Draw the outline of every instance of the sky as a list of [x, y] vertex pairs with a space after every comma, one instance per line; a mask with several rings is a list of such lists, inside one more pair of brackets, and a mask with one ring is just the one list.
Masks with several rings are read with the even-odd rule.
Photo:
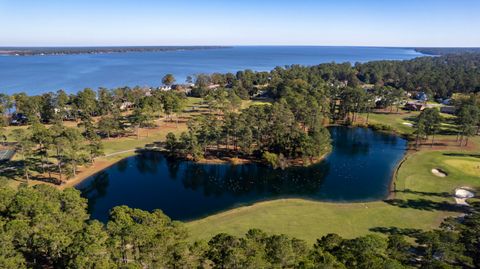
[[311, 0], [171, 0], [167, 1], [161, 0], [0, 0], [0, 46], [100, 46], [123, 45], [299, 45], [352, 46], [469, 47], [480, 47], [480, 0]]

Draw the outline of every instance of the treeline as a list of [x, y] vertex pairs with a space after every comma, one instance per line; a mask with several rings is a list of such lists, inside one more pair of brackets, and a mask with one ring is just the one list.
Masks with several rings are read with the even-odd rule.
[[446, 47], [442, 48], [438, 47], [433, 47], [431, 48], [426, 47], [422, 48], [415, 48], [415, 51], [425, 54], [434, 55], [441, 55], [456, 54], [475, 53], [480, 53], [480, 48], [476, 47]]
[[134, 88], [124, 87], [113, 89], [99, 88], [97, 91], [87, 88], [75, 94], [67, 95], [65, 91], [61, 90], [54, 93], [50, 92], [40, 95], [30, 96], [25, 93], [14, 94], [10, 96], [5, 94], [0, 93], [0, 116], [2, 116], [1, 125], [10, 124], [7, 121], [9, 116], [18, 121], [12, 124], [31, 123], [38, 121], [42, 123], [53, 123], [57, 121], [69, 120], [74, 121], [90, 121], [92, 117], [111, 116], [115, 116], [127, 110], [132, 110], [146, 118], [152, 118], [157, 115], [163, 113], [170, 116], [181, 111], [184, 107], [186, 99], [184, 93], [173, 91], [164, 91], [157, 89], [153, 89], [137, 87]]
[[39, 47], [32, 47], [28, 48], [22, 47], [23, 48], [13, 47], [2, 47], [3, 54], [21, 56], [44, 55], [58, 55], [81, 54], [89, 54], [112, 53], [141, 52], [156, 52], [169, 51], [192, 50], [217, 49], [224, 48], [229, 48], [224, 46], [133, 46], [119, 47], [114, 47], [47, 47], [43, 48]]
[[278, 67], [269, 72], [255, 72], [250, 70], [240, 71], [235, 74], [231, 73], [224, 74], [200, 75], [196, 77], [196, 88], [192, 93], [200, 96], [206, 92], [209, 85], [220, 85], [234, 89], [239, 96], [243, 98], [265, 92], [269, 93], [273, 96], [277, 96], [287, 82], [294, 79], [301, 79], [312, 85], [325, 83], [329, 86], [339, 85], [355, 87], [364, 84], [372, 84], [378, 87], [389, 86], [408, 91], [424, 91], [432, 97], [448, 98], [454, 93], [474, 93], [480, 91], [480, 53], [464, 53], [462, 54], [453, 54], [437, 57], [421, 57], [404, 61], [374, 61], [366, 63], [357, 63], [353, 66], [348, 63], [329, 63], [308, 67], [294, 65], [284, 68]]
[[39, 185], [32, 187], [21, 186], [16, 190], [1, 184], [0, 192], [0, 268], [80, 268], [84, 269], [93, 268], [280, 268], [470, 268], [480, 267], [480, 213], [474, 210], [460, 219], [450, 218], [444, 221], [439, 230], [424, 232], [420, 230], [378, 227], [375, 231], [384, 233], [388, 236], [368, 235], [348, 240], [335, 234], [324, 235], [311, 247], [304, 241], [284, 235], [271, 235], [257, 229], [249, 230], [243, 238], [221, 233], [205, 241], [192, 241], [182, 223], [173, 221], [159, 210], [148, 212], [123, 206], [112, 208], [107, 224], [88, 219], [86, 200], [80, 197], [79, 191], [72, 189], [61, 191], [46, 185]]
[[468, 54], [448, 55], [437, 57], [424, 57], [418, 58], [408, 61], [378, 61], [361, 64], [356, 65], [357, 77], [362, 81], [366, 83], [390, 85], [399, 88], [424, 91], [432, 96], [445, 98], [450, 96], [454, 93], [472, 93], [480, 91], [480, 70], [478, 67], [480, 63], [480, 53]]

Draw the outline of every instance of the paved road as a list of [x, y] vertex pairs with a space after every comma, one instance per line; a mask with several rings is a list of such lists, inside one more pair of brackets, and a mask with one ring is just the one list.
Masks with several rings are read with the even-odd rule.
[[14, 154], [16, 152], [13, 150], [0, 150], [0, 161], [6, 160], [10, 160]]
[[115, 152], [101, 156], [102, 157], [108, 157], [121, 154], [125, 153], [132, 152], [136, 151], [138, 149], [129, 149], [131, 150], [127, 150]]
[[[132, 152], [139, 150], [137, 147], [136, 149], [132, 149], [121, 151], [111, 153], [101, 156], [102, 157], [109, 157], [125, 153]], [[158, 147], [154, 146], [155, 147], [146, 147], [143, 149], [153, 150], [160, 149], [162, 148]]]

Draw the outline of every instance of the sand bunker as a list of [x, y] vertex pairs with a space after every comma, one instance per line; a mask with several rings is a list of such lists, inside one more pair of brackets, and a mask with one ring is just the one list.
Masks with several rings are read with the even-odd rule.
[[463, 188], [459, 188], [455, 190], [455, 197], [460, 198], [473, 198], [475, 195], [473, 191]]
[[439, 177], [445, 177], [448, 175], [445, 172], [439, 169], [434, 168], [434, 169], [431, 170], [431, 172], [435, 175]]
[[401, 124], [411, 127], [414, 125], [411, 123], [407, 122], [404, 122]]
[[475, 193], [471, 190], [466, 188], [458, 188], [455, 190], [455, 194], [454, 196], [456, 203], [460, 205], [464, 205], [468, 206], [469, 205], [466, 201], [467, 199], [475, 197]]

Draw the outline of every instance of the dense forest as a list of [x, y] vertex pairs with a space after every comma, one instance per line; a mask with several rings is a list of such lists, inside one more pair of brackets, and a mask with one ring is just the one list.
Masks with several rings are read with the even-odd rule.
[[31, 187], [22, 186], [17, 189], [8, 188], [2, 181], [0, 188], [0, 268], [156, 268], [369, 268], [471, 268], [480, 266], [480, 212], [474, 209], [462, 218], [445, 220], [440, 229], [426, 232], [420, 230], [389, 227], [376, 227], [375, 231], [386, 236], [368, 235], [347, 240], [333, 233], [320, 237], [312, 247], [302, 240], [282, 235], [271, 235], [257, 229], [249, 230], [242, 238], [222, 233], [204, 241], [192, 241], [182, 223], [170, 219], [159, 210], [148, 212], [123, 206], [113, 208], [107, 223], [90, 220], [87, 211], [87, 201], [80, 197], [79, 191], [72, 189], [61, 191], [46, 185]]
[[250, 70], [240, 71], [235, 74], [230, 73], [224, 74], [200, 75], [196, 77], [197, 90], [193, 94], [202, 95], [207, 85], [212, 84], [224, 85], [227, 87], [236, 89], [238, 96], [245, 97], [255, 95], [261, 90], [265, 90], [274, 96], [278, 96], [289, 80], [300, 79], [314, 87], [326, 82], [328, 87], [335, 86], [339, 87], [344, 86], [354, 87], [364, 84], [380, 87], [390, 86], [410, 92], [417, 91], [423, 91], [433, 98], [441, 97], [445, 98], [449, 97], [454, 93], [474, 93], [480, 91], [480, 53], [463, 53], [461, 54], [453, 54], [437, 57], [421, 57], [404, 61], [375, 61], [364, 63], [357, 63], [352, 66], [350, 63], [327, 63], [309, 67], [294, 65], [284, 68], [278, 67], [269, 72], [255, 72]]
[[222, 155], [229, 154], [236, 157], [254, 156], [258, 159], [263, 158], [274, 167], [284, 167], [288, 165], [288, 160], [299, 159], [305, 164], [313, 162], [317, 158], [328, 152], [330, 148], [330, 136], [327, 130], [322, 124], [323, 117], [321, 98], [317, 98], [314, 91], [309, 98], [282, 99], [272, 104], [256, 105], [251, 106], [238, 112], [239, 105], [241, 100], [234, 92], [223, 89], [219, 89], [206, 96], [206, 102], [211, 112], [192, 119], [188, 124], [188, 132], [183, 132], [178, 140], [173, 133], [167, 135], [167, 148], [171, 154], [185, 157], [190, 156], [197, 159], [206, 155], [208, 151], [223, 151]]
[[480, 91], [480, 54], [460, 54], [458, 55], [449, 55], [438, 57], [424, 57], [418, 58], [408, 61], [379, 61], [356, 65], [357, 76], [362, 82], [376, 84], [384, 84], [408, 90], [419, 90], [424, 91], [435, 97], [448, 97], [455, 93], [468, 93]]
[[480, 53], [480, 48], [476, 47], [428, 47], [425, 47], [421, 48], [415, 48], [415, 51], [425, 54], [434, 55], [442, 55], [455, 54], [476, 53]]

